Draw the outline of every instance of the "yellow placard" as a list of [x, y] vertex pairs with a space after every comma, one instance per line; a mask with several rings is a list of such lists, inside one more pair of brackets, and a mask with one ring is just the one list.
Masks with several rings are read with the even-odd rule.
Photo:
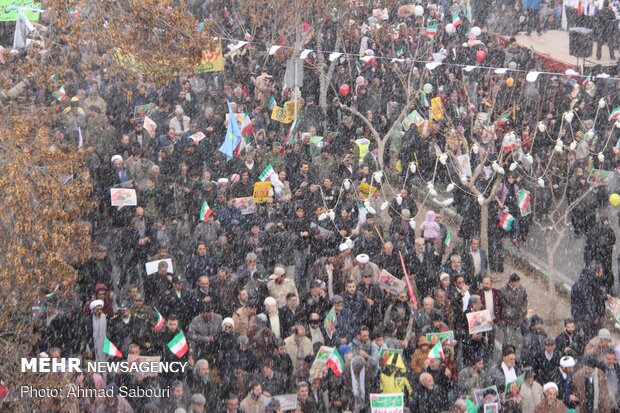
[[253, 199], [254, 203], [258, 204], [263, 203], [269, 198], [269, 191], [272, 185], [270, 181], [266, 182], [256, 182], [254, 186]]
[[224, 71], [224, 60], [222, 52], [221, 42], [218, 42], [217, 46], [212, 52], [207, 51], [203, 51], [202, 54], [201, 64], [193, 70], [197, 73], [216, 72], [220, 71]]
[[364, 201], [368, 200], [374, 193], [377, 189], [377, 188], [368, 184], [369, 183], [361, 182], [358, 187], [358, 191]]
[[[284, 123], [289, 123], [293, 121], [295, 117], [295, 102], [293, 101], [288, 101], [284, 103], [284, 108], [286, 112], [286, 122]], [[299, 116], [301, 109], [302, 105], [300, 101], [298, 101], [297, 104], [297, 113]]]
[[287, 119], [286, 112], [286, 110], [282, 107], [280, 107], [276, 105], [274, 105], [271, 116], [271, 119], [281, 123], [283, 123], [287, 124], [292, 122], [292, 119]]
[[431, 100], [432, 115], [434, 120], [438, 120], [442, 119], [443, 115], [443, 111], [441, 99], [440, 97], [436, 97], [432, 99]]

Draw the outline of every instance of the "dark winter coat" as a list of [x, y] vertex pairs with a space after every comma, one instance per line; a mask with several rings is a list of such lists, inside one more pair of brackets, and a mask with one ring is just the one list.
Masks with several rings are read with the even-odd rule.
[[596, 320], [605, 314], [605, 305], [606, 295], [601, 288], [592, 271], [588, 269], [584, 269], [581, 274], [579, 279], [573, 286], [571, 292], [571, 313], [574, 320], [578, 322], [588, 322]]

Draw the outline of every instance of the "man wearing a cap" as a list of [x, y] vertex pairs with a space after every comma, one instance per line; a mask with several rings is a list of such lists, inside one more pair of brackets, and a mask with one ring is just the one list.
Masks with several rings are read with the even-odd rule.
[[333, 307], [335, 311], [335, 315], [336, 325], [331, 340], [330, 340], [333, 345], [338, 345], [350, 343], [353, 339], [355, 335], [356, 323], [350, 310], [344, 306], [344, 299], [339, 295], [335, 295], [332, 300]]
[[267, 287], [270, 297], [272, 297], [276, 300], [278, 307], [283, 307], [286, 303], [287, 294], [292, 293], [298, 296], [298, 292], [295, 283], [292, 279], [285, 277], [286, 271], [284, 267], [280, 266], [276, 266], [273, 274], [270, 275]]
[[191, 396], [190, 403], [190, 408], [187, 413], [206, 413], [205, 407], [206, 403], [206, 399], [203, 395], [199, 393], [196, 393]]
[[360, 253], [355, 258], [355, 266], [351, 270], [350, 278], [354, 280], [356, 285], [360, 283], [362, 280], [361, 272], [368, 269], [372, 272], [372, 280], [377, 283], [379, 275], [381, 271], [377, 264], [370, 261], [370, 256], [364, 253]]
[[609, 385], [605, 373], [598, 368], [598, 362], [594, 358], [585, 356], [582, 361], [582, 367], [576, 371], [573, 377], [573, 393], [577, 399], [576, 404], [580, 412], [588, 412], [611, 413], [617, 408], [616, 402], [612, 397], [609, 391]]
[[576, 396], [573, 393], [573, 370], [576, 363], [574, 359], [570, 356], [565, 356], [560, 359], [559, 368], [555, 371], [552, 381], [558, 385], [558, 398], [569, 408], [575, 408], [578, 401]]
[[185, 286], [184, 280], [180, 276], [176, 275], [172, 279], [172, 288], [167, 291], [162, 299], [162, 307], [164, 318], [169, 314], [175, 314], [179, 316], [179, 321], [182, 327], [186, 328], [197, 313], [196, 305], [193, 299], [193, 295]]
[[613, 350], [614, 346], [613, 339], [609, 330], [604, 328], [599, 330], [597, 336], [591, 339], [586, 346], [584, 353], [585, 356], [589, 356], [595, 358], [599, 362], [603, 362], [606, 351], [610, 349]]
[[146, 322], [133, 315], [130, 303], [126, 299], [118, 306], [119, 314], [111, 319], [109, 323], [109, 329], [108, 338], [125, 354], [130, 344], [135, 343], [142, 343], [144, 339], [144, 333], [147, 327]]

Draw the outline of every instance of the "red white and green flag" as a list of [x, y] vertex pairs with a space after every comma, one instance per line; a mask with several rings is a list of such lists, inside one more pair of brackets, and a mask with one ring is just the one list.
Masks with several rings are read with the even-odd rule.
[[620, 107], [615, 107], [611, 112], [609, 116], [609, 121], [616, 120], [620, 119]]
[[438, 341], [428, 354], [428, 359], [430, 360], [435, 359], [440, 360], [444, 358], [444, 354], [442, 345], [441, 341]]
[[241, 125], [240, 130], [242, 138], [238, 146], [235, 148], [234, 155], [238, 156], [241, 150], [242, 150], [249, 145], [253, 137], [254, 131], [250, 118], [247, 113], [245, 113], [243, 121]]
[[269, 100], [267, 106], [268, 104], [268, 109], [271, 111], [276, 104], [276, 100], [274, 96], [271, 96]]
[[504, 137], [502, 141], [502, 148], [504, 152], [509, 152], [515, 148], [516, 146], [516, 135], [513, 133], [507, 133]]
[[284, 138], [284, 144], [289, 145], [293, 145], [295, 142], [298, 128], [300, 120], [297, 116], [291, 125], [289, 130], [287, 134]]
[[153, 329], [154, 332], [158, 332], [162, 330], [164, 326], [165, 320], [161, 314], [157, 309], [158, 308], [154, 308], [156, 313], [157, 319], [157, 321]]
[[184, 335], [182, 331], [179, 332], [167, 345], [171, 352], [175, 354], [179, 358], [183, 357], [189, 350], [189, 346]]
[[438, 28], [436, 24], [437, 23], [430, 23], [427, 27], [425, 32], [426, 36], [430, 37], [434, 37], [438, 32]]
[[341, 376], [343, 373], [345, 364], [343, 359], [338, 350], [334, 347], [326, 363], [327, 365], [332, 371], [336, 376]]
[[213, 210], [211, 209], [206, 201], [204, 201], [201, 208], [200, 215], [199, 217], [200, 221], [206, 221], [208, 218], [213, 212]]
[[453, 16], [452, 21], [454, 28], [458, 28], [462, 23], [460, 16], [460, 13], [454, 13]]
[[275, 172], [275, 171], [270, 163], [264, 168], [264, 169], [259, 176], [259, 180], [263, 182], [269, 179]]
[[510, 111], [507, 111], [501, 115], [498, 121], [498, 125], [501, 126], [507, 123], [509, 120]]
[[336, 328], [336, 316], [334, 307], [333, 306], [327, 314], [324, 321], [324, 326], [326, 333], [330, 339], [332, 338]]
[[106, 337], [104, 341], [103, 352], [108, 356], [116, 358], [122, 358], [123, 356], [120, 350]]
[[518, 205], [522, 216], [527, 216], [530, 212], [531, 195], [530, 195], [529, 191], [523, 190], [522, 189], [519, 193], [518, 198]]
[[60, 85], [62, 86], [58, 89], [54, 95], [55, 99], [59, 101], [59, 102], [63, 102], [65, 101], [67, 97], [66, 92], [64, 85]]
[[505, 230], [506, 231], [511, 231], [513, 223], [514, 223], [514, 218], [509, 212], [505, 212], [502, 216], [499, 222], [499, 227]]

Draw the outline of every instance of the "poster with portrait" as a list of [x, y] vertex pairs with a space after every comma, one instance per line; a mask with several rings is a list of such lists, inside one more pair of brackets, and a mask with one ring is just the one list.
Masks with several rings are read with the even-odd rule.
[[499, 403], [499, 395], [498, 390], [496, 385], [488, 387], [481, 389], [474, 389], [474, 396], [477, 406], [483, 406], [484, 404]]
[[235, 208], [239, 210], [242, 215], [248, 215], [257, 212], [257, 206], [254, 202], [253, 197], [243, 197], [241, 198], [234, 198], [233, 201]]
[[382, 270], [379, 276], [378, 285], [385, 291], [397, 297], [401, 292], [405, 292], [407, 288], [405, 281], [403, 281], [395, 277], [385, 270]]
[[137, 206], [137, 197], [135, 189], [117, 188], [111, 188], [110, 191], [111, 202], [111, 206]]
[[469, 330], [470, 334], [474, 334], [489, 331], [493, 329], [493, 322], [490, 314], [488, 308], [480, 311], [472, 312], [466, 314], [467, 317]]

